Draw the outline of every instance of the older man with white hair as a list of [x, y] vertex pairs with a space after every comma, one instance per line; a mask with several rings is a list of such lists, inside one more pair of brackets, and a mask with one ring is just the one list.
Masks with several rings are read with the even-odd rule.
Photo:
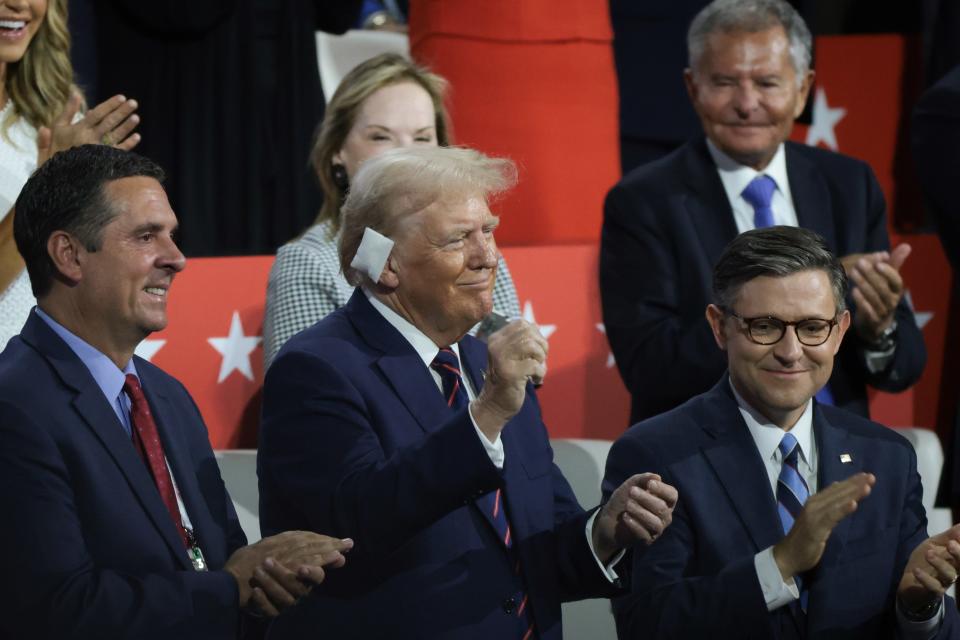
[[291, 527], [349, 533], [356, 544], [350, 563], [327, 588], [308, 599], [301, 612], [277, 620], [272, 638], [302, 637], [321, 628], [333, 637], [492, 638], [561, 638], [560, 601], [617, 593], [617, 562], [635, 541], [652, 542], [669, 525], [677, 494], [654, 474], [631, 474], [601, 509], [584, 513], [555, 464], [532, 384], [545, 376], [548, 344], [533, 325], [517, 320], [491, 336], [488, 347], [465, 333], [490, 312], [498, 255], [494, 234], [498, 221], [488, 201], [515, 182], [514, 165], [464, 148], [398, 149], [364, 163], [345, 202], [340, 254], [342, 269], [357, 289], [347, 305], [287, 342], [267, 373], [259, 457], [262, 527], [267, 532]]
[[633, 400], [631, 423], [659, 414], [710, 388], [725, 368], [724, 360], [701, 316], [710, 298], [711, 270], [728, 242], [739, 233], [776, 224], [807, 228], [819, 233], [842, 262], [852, 283], [852, 330], [839, 355], [833, 375], [817, 399], [868, 417], [867, 385], [893, 393], [916, 383], [923, 371], [926, 355], [923, 339], [904, 296], [905, 286], [900, 270], [911, 250], [907, 244], [890, 249], [884, 198], [873, 172], [866, 163], [837, 153], [788, 141], [795, 119], [802, 111], [813, 81], [811, 34], [800, 15], [784, 0], [714, 0], [695, 17], [688, 32], [689, 67], [685, 73], [687, 89], [706, 136], [628, 174], [610, 192], [606, 200], [600, 260], [600, 286], [605, 327], [618, 367]]

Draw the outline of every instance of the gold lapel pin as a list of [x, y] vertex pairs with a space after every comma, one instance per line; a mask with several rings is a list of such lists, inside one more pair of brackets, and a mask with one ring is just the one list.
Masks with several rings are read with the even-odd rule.
[[852, 456], [848, 453], [842, 453], [839, 457], [841, 463], [846, 464], [852, 463]]

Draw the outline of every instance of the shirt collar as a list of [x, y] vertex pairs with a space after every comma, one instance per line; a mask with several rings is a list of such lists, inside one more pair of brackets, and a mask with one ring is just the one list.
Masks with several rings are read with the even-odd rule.
[[[375, 310], [379, 312], [387, 322], [397, 329], [400, 333], [414, 349], [426, 367], [430, 367], [440, 348], [437, 344], [415, 326], [381, 301], [364, 287], [363, 292]], [[458, 343], [449, 346], [460, 359]]]
[[760, 173], [753, 168], [741, 164], [719, 149], [708, 137], [706, 143], [709, 152], [716, 165], [725, 189], [732, 202], [734, 197], [738, 197], [752, 180], [759, 175], [767, 175], [775, 181], [777, 188], [787, 201], [792, 201], [786, 167], [784, 144], [780, 144], [769, 164]]
[[[782, 457], [778, 450], [779, 445], [786, 431], [771, 422], [758, 411], [746, 402], [733, 385], [732, 381], [728, 380], [741, 414], [762, 457], [766, 461], [774, 458], [779, 461]], [[814, 465], [812, 423], [813, 409], [813, 402], [811, 398], [797, 422], [789, 431], [796, 439], [800, 448], [800, 456], [812, 469]]]
[[88, 369], [95, 381], [110, 403], [114, 403], [122, 391], [128, 372], [138, 376], [132, 358], [122, 370], [103, 353], [67, 329], [38, 307], [34, 308], [38, 316], [65, 342]]

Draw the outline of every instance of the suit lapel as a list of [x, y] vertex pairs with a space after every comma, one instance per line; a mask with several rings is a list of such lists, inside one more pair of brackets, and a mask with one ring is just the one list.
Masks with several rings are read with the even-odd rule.
[[360, 336], [372, 347], [381, 353], [375, 360], [375, 365], [384, 376], [398, 397], [425, 432], [430, 432], [449, 420], [449, 409], [433, 378], [412, 346], [370, 303], [361, 289], [357, 288], [345, 307], [345, 312]]
[[688, 146], [682, 160], [684, 169], [684, 180], [687, 186], [686, 193], [682, 195], [684, 208], [689, 218], [689, 227], [697, 236], [710, 265], [715, 264], [725, 247], [738, 233], [732, 208], [712, 158], [709, 154], [704, 138]]
[[[815, 402], [814, 409], [813, 427], [818, 451], [818, 491], [822, 491], [832, 483], [846, 479], [862, 470], [863, 460], [862, 451], [853, 449], [849, 434], [845, 429], [830, 423], [822, 413], [820, 405]], [[808, 614], [816, 619], [820, 610], [819, 602], [834, 602], [846, 595], [830, 593], [830, 581], [821, 582], [818, 577], [824, 570], [838, 563], [844, 551], [852, 522], [856, 516], [856, 511], [840, 521], [832, 531], [821, 559], [815, 568], [805, 575], [809, 596]], [[841, 455], [850, 460], [850, 462], [842, 462]]]
[[787, 172], [791, 194], [798, 220], [798, 226], [815, 231], [824, 238], [828, 247], [837, 247], [834, 226], [834, 215], [831, 208], [831, 200], [826, 183], [815, 164], [799, 153], [793, 143], [787, 142], [785, 146]]
[[769, 489], [769, 476], [752, 437], [740, 413], [726, 377], [709, 393], [709, 398], [699, 420], [705, 431], [713, 437], [714, 442], [703, 447], [703, 453], [725, 491], [737, 514], [754, 543], [758, 552], [778, 542], [783, 536], [781, 523], [777, 514], [775, 500]]
[[[163, 391], [162, 385], [155, 381], [147, 366], [139, 366], [138, 372], [143, 383], [144, 392], [154, 416], [166, 458], [170, 466], [179, 494], [190, 520], [192, 528], [198, 537], [201, 546], [209, 561], [213, 550], [223, 544], [209, 536], [213, 520], [206, 501], [202, 497], [198, 484], [188, 446], [184, 439], [182, 431], [175, 425], [180, 425], [184, 422]], [[182, 544], [177, 536], [176, 541], [178, 551], [177, 556], [181, 558], [185, 566], [190, 566], [185, 553], [182, 552]]]
[[185, 567], [189, 566], [181, 542], [149, 471], [141, 460], [112, 408], [87, 368], [65, 342], [36, 314], [32, 313], [20, 336], [47, 359], [64, 384], [76, 392], [73, 405], [82, 420], [95, 435], [128, 482], [133, 493], [175, 557], [179, 558]]
[[[818, 449], [818, 491], [822, 491], [832, 483], [844, 480], [862, 471], [864, 461], [862, 451], [853, 448], [848, 431], [839, 426], [832, 425], [823, 414], [819, 404], [815, 404], [813, 426]], [[818, 567], [824, 567], [836, 563], [843, 551], [855, 513], [842, 519], [832, 532]], [[848, 458], [849, 462], [842, 462]]]

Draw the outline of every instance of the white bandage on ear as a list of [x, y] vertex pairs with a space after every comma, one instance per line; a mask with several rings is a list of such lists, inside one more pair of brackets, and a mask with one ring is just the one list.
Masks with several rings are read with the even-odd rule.
[[362, 239], [355, 256], [350, 264], [351, 267], [368, 275], [374, 282], [378, 282], [395, 242], [370, 228], [366, 227]]

